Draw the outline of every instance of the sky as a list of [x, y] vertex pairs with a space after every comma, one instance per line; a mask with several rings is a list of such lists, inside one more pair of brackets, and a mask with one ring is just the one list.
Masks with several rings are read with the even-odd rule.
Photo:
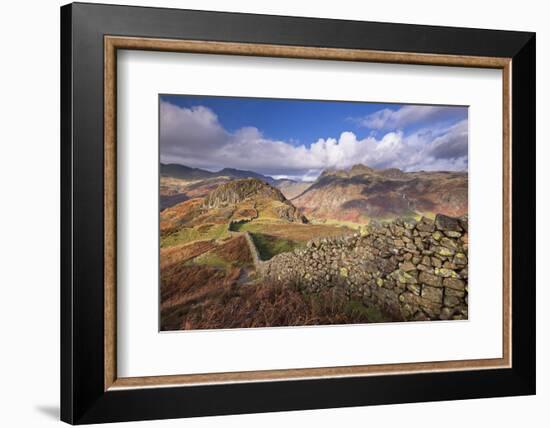
[[398, 168], [404, 171], [466, 171], [468, 166], [468, 107], [355, 102], [198, 96], [194, 95], [161, 95], [159, 99], [160, 135], [160, 157], [162, 163], [174, 163], [215, 171], [225, 168], [248, 170], [278, 178], [312, 181], [325, 169], [347, 169], [359, 162], [373, 168]]

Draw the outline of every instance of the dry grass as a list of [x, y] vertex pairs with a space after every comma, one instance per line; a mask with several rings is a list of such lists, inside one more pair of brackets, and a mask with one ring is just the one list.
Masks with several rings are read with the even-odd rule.
[[203, 292], [197, 300], [198, 293], [193, 293], [194, 300], [188, 297], [177, 304], [172, 304], [169, 310], [164, 310], [161, 317], [163, 330], [215, 329], [319, 325], [379, 322], [388, 318], [372, 308], [366, 308], [359, 302], [351, 302], [337, 289], [327, 290], [321, 293], [308, 296], [289, 286], [262, 283], [242, 285], [227, 280], [214, 292], [211, 285], [205, 286], [210, 292]]
[[189, 311], [195, 311], [212, 302], [218, 301], [230, 290], [232, 285], [236, 283], [241, 273], [241, 268], [219, 269], [213, 266], [180, 264], [176, 264], [164, 270], [161, 277], [161, 324], [163, 330], [171, 330], [184, 328], [181, 323], [185, 320]]
[[341, 236], [355, 232], [351, 228], [336, 225], [314, 224], [286, 223], [281, 222], [259, 221], [255, 221], [238, 226], [238, 230], [246, 231], [265, 234], [292, 241], [306, 241], [317, 238]]
[[177, 230], [181, 225], [193, 220], [199, 212], [203, 199], [193, 199], [179, 203], [172, 207], [163, 210], [160, 215], [160, 230], [162, 235], [168, 234]]
[[179, 245], [166, 248], [161, 248], [160, 253], [160, 266], [161, 272], [165, 269], [174, 264], [184, 262], [200, 255], [214, 248], [216, 244], [212, 241], [200, 241], [194, 243], [183, 245]]
[[252, 201], [247, 201], [240, 204], [236, 207], [231, 219], [231, 220], [235, 222], [244, 221], [249, 221], [255, 218], [257, 218], [258, 214], [257, 210], [255, 208], [255, 202], [251, 200]]
[[212, 251], [216, 255], [233, 264], [240, 267], [245, 266], [251, 266], [253, 262], [247, 242], [244, 236], [239, 236], [229, 240], [227, 242], [220, 245]]
[[220, 239], [225, 237], [228, 235], [227, 224], [218, 224], [208, 223], [193, 227], [183, 227], [172, 233], [162, 236], [160, 242], [161, 248], [170, 247], [200, 241], [206, 241]]

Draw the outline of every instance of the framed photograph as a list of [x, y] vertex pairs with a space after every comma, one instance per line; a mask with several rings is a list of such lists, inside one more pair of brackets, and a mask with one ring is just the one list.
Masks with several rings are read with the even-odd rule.
[[61, 420], [75, 424], [535, 394], [535, 37], [533, 33], [75, 3], [61, 8], [61, 189], [62, 193], [61, 372]]

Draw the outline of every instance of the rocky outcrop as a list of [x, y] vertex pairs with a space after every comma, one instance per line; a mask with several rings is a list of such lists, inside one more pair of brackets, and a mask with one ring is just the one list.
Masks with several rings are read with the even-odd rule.
[[202, 205], [205, 209], [220, 208], [240, 204], [246, 201], [265, 201], [274, 202], [273, 208], [279, 218], [291, 222], [307, 223], [307, 220], [295, 206], [289, 201], [285, 197], [279, 189], [273, 187], [267, 183], [255, 178], [245, 178], [247, 179], [234, 180], [220, 185], [206, 196]]
[[265, 197], [282, 202], [287, 200], [282, 193], [277, 189], [260, 180], [252, 178], [246, 178], [248, 179], [233, 180], [219, 186], [214, 190], [209, 193], [205, 199], [204, 204], [205, 208], [217, 208], [229, 205], [237, 204], [249, 199], [257, 197]]
[[388, 224], [368, 226], [355, 235], [309, 241], [306, 248], [289, 253], [279, 254], [261, 266], [263, 276], [272, 281], [292, 284], [306, 293], [315, 293], [327, 288], [337, 287], [351, 299], [361, 299], [366, 305], [377, 305], [396, 320], [468, 319], [468, 226], [467, 217], [457, 218], [437, 215], [435, 221], [423, 217], [419, 222], [398, 220]]

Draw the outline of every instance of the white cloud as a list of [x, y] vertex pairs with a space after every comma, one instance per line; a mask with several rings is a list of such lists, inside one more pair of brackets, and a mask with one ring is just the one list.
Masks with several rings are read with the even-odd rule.
[[457, 115], [465, 111], [465, 107], [436, 106], [418, 105], [407, 105], [395, 110], [387, 108], [377, 111], [357, 120], [359, 124], [365, 127], [378, 130], [387, 129], [402, 129], [413, 124], [428, 121], [435, 121], [440, 120]]
[[272, 175], [272, 178], [277, 179], [288, 179], [296, 181], [312, 182], [316, 180], [318, 176], [322, 173], [323, 169], [312, 169], [305, 172], [304, 174], [294, 175], [280, 174], [282, 175]]
[[277, 141], [265, 138], [257, 128], [251, 127], [242, 128], [232, 133], [228, 132], [223, 128], [214, 112], [206, 107], [185, 108], [161, 102], [161, 161], [178, 163], [190, 166], [214, 170], [226, 167], [251, 170], [268, 175], [302, 179], [312, 181], [323, 170], [329, 168], [348, 168], [357, 163], [362, 163], [374, 168], [399, 168], [406, 171], [421, 170], [467, 170], [467, 120], [462, 121], [450, 127], [423, 129], [407, 136], [401, 131], [388, 132], [379, 140], [372, 135], [359, 140], [353, 132], [344, 132], [337, 138], [320, 139], [309, 146], [303, 145], [296, 146], [284, 141]]

